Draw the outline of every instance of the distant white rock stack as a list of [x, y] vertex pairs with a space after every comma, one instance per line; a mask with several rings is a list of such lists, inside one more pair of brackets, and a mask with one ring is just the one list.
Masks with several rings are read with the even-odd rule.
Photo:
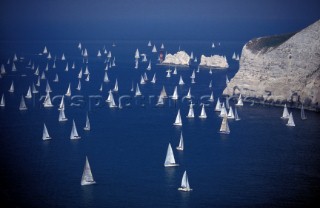
[[184, 51], [180, 51], [175, 54], [173, 56], [172, 54], [168, 54], [165, 56], [165, 60], [161, 63], [165, 64], [182, 65], [184, 65], [189, 66], [190, 58], [190, 56]]
[[211, 57], [207, 57], [203, 55], [202, 54], [201, 59], [200, 66], [212, 67], [216, 68], [220, 68], [224, 69], [229, 67], [227, 60], [225, 56], [213, 55], [209, 56]]

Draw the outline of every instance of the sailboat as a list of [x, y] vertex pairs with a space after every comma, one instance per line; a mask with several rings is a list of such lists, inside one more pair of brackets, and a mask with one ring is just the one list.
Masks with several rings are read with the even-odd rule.
[[151, 60], [149, 60], [149, 64], [148, 65], [147, 70], [151, 70]]
[[89, 162], [87, 157], [86, 155], [86, 160], [82, 176], [81, 180], [81, 184], [82, 186], [85, 185], [91, 185], [97, 183], [94, 180], [91, 170]]
[[287, 124], [285, 125], [290, 126], [295, 126], [295, 124], [293, 119], [292, 112], [289, 114], [289, 119]]
[[141, 75], [140, 83], [141, 85], [146, 84], [144, 77]]
[[157, 51], [156, 46], [154, 44], [152, 51], [154, 53], [158, 52]]
[[90, 74], [88, 74], [85, 80], [86, 81], [88, 81], [86, 82], [90, 81]]
[[23, 96], [21, 96], [21, 98], [19, 110], [27, 110], [27, 105], [26, 107], [25, 101]]
[[229, 119], [234, 119], [235, 118], [232, 107], [230, 105], [230, 107], [227, 117]]
[[184, 143], [182, 131], [181, 132], [180, 136], [179, 145], [175, 148], [178, 150], [183, 151], [184, 149]]
[[31, 98], [32, 98], [31, 90], [30, 86], [25, 97], [26, 98], [30, 99]]
[[237, 101], [236, 106], [243, 106], [242, 96], [241, 93], [238, 99], [238, 103]]
[[193, 70], [192, 75], [191, 74], [190, 78], [195, 78], [195, 70]]
[[109, 82], [109, 78], [108, 77], [107, 71], [105, 71], [104, 80], [104, 82], [107, 82], [105, 83]]
[[68, 120], [65, 115], [65, 113], [64, 109], [61, 109], [59, 115], [59, 120], [58, 118], [59, 122], [63, 122]]
[[103, 89], [103, 83], [102, 83], [99, 89], [99, 91], [101, 91], [102, 93]]
[[53, 82], [59, 82], [59, 78], [57, 73], [55, 76], [55, 80], [54, 78]]
[[4, 65], [2, 63], [1, 68], [1, 73], [2, 75], [6, 73], [6, 71]]
[[137, 47], [135, 54], [135, 59], [139, 59], [140, 57], [139, 51]]
[[32, 89], [32, 93], [38, 93], [38, 91], [35, 86], [33, 82]]
[[143, 55], [142, 62], [147, 62], [146, 54], [141, 54], [142, 57]]
[[140, 91], [138, 83], [137, 84], [136, 89], [135, 96], [141, 96], [142, 94]]
[[64, 101], [64, 94], [61, 99], [61, 100], [58, 110], [64, 110], [65, 106]]
[[163, 98], [167, 98], [167, 95], [164, 85], [161, 91], [160, 96]]
[[164, 49], [164, 44], [162, 43], [160, 48], [163, 49]]
[[61, 59], [62, 60], [66, 60], [64, 53], [63, 52]]
[[76, 88], [79, 92], [81, 89], [81, 80], [79, 79], [77, 88]]
[[170, 97], [174, 100], [177, 100], [178, 98], [178, 96], [177, 85], [174, 90], [174, 92], [172, 96]]
[[40, 82], [40, 77], [39, 75], [37, 81], [36, 86], [38, 86], [39, 87], [41, 83]]
[[52, 57], [51, 58], [51, 53], [49, 51], [47, 58], [47, 59], [51, 59]]
[[234, 112], [235, 117], [235, 121], [237, 121], [241, 120], [239, 116], [238, 117], [237, 108], [235, 108], [235, 114]]
[[178, 166], [180, 165], [176, 163], [175, 160], [171, 145], [170, 143], [169, 143], [166, 156], [164, 164], [165, 167], [171, 167]]
[[118, 82], [116, 78], [115, 85], [113, 91], [116, 92], [118, 92]]
[[191, 60], [194, 59], [193, 51], [192, 53], [191, 51], [190, 58]]
[[138, 68], [139, 63], [137, 59], [135, 62], [135, 67], [133, 68], [138, 69]]
[[209, 84], [209, 88], [212, 88], [212, 79]]
[[180, 74], [179, 85], [184, 85], [185, 84], [181, 75]]
[[54, 60], [52, 68], [55, 69], [56, 67], [56, 62]]
[[81, 79], [82, 77], [82, 69], [81, 67], [79, 74], [78, 73], [78, 78]]
[[303, 105], [302, 103], [301, 110], [301, 119], [303, 120], [307, 119], [306, 115], [305, 114]]
[[71, 68], [74, 69], [75, 69], [75, 63], [74, 61]]
[[52, 92], [51, 88], [47, 79], [46, 87], [45, 91], [48, 92]]
[[210, 102], [214, 102], [214, 98], [213, 93], [212, 91], [209, 99]]
[[87, 112], [86, 120], [86, 124], [84, 128], [85, 129], [83, 130], [90, 131], [91, 128], [89, 119], [88, 114]]
[[177, 69], [176, 66], [173, 72], [173, 75], [177, 75]]
[[227, 116], [224, 116], [222, 121], [220, 129], [220, 133], [224, 134], [228, 134], [230, 133], [229, 124], [228, 126]]
[[48, 140], [53, 139], [49, 136], [47, 128], [44, 122], [43, 134], [42, 139], [44, 140]]
[[12, 93], [14, 92], [14, 82], [12, 81], [10, 88], [8, 91]]
[[37, 67], [36, 72], [35, 70], [34, 75], [38, 76], [39, 74], [39, 67]]
[[5, 107], [5, 100], [4, 93], [3, 93], [1, 98], [0, 107]]
[[201, 113], [199, 117], [200, 118], [207, 118], [207, 117], [204, 104], [203, 103]]
[[197, 61], [197, 57], [195, 57], [194, 60], [195, 64]]
[[229, 82], [230, 82], [227, 75], [226, 76], [226, 84], [227, 86]]
[[180, 109], [179, 108], [174, 124], [172, 125], [181, 126], [182, 126], [182, 121], [180, 113]]
[[232, 56], [232, 60], [233, 58], [235, 61], [236, 57], [235, 51]]
[[83, 74], [86, 75], [90, 74], [88, 66], [86, 66], [85, 71]]
[[48, 52], [47, 47], [45, 45], [43, 52], [43, 54], [47, 54]]
[[169, 78], [171, 77], [171, 70], [168, 70], [166, 71], [167, 73], [166, 77]]
[[132, 80], [132, 86], [130, 91], [133, 92], [134, 90], [134, 84]]
[[227, 116], [227, 112], [224, 102], [221, 107], [221, 109], [219, 117], [222, 117]]
[[73, 122], [71, 133], [70, 138], [70, 139], [74, 140], [75, 139], [80, 139], [81, 138], [78, 134], [75, 123], [74, 119]]
[[98, 50], [97, 57], [101, 57], [101, 53], [100, 50]]
[[215, 111], [221, 111], [221, 104], [219, 98], [218, 99], [215, 107]]
[[191, 101], [188, 114], [186, 117], [189, 118], [194, 118], [194, 114], [193, 105], [195, 105], [191, 102], [193, 101]]
[[66, 73], [69, 69], [68, 63], [67, 62], [65, 69]]
[[181, 183], [181, 187], [177, 189], [180, 191], [188, 192], [193, 190], [190, 188], [190, 187], [188, 179], [187, 172], [185, 171], [183, 175]]
[[46, 79], [45, 72], [46, 71], [42, 71], [41, 78], [42, 80]]
[[43, 105], [45, 106], [43, 107], [53, 107], [50, 96], [50, 94], [51, 93], [47, 92]]
[[67, 96], [71, 96], [71, 84], [69, 82], [69, 85], [67, 91], [65, 95]]
[[109, 95], [106, 101], [107, 102], [109, 103], [109, 107], [112, 108], [113, 108], [117, 107], [114, 100], [113, 95], [111, 90], [109, 90]]
[[15, 63], [13, 61], [12, 66], [12, 70], [13, 72], [17, 71], [17, 69]]
[[163, 105], [164, 103], [163, 97], [160, 95], [157, 102], [156, 106]]
[[191, 88], [189, 88], [189, 90], [186, 96], [187, 99], [191, 99], [192, 95], [191, 94]]
[[48, 68], [48, 64], [47, 62], [45, 69], [45, 71], [48, 71], [49, 67]]
[[151, 83], [155, 84], [156, 82], [156, 74], [155, 72], [151, 81]]
[[289, 114], [286, 104], [284, 106], [283, 113], [281, 118], [284, 119], [288, 119], [289, 118]]
[[152, 46], [151, 41], [148, 42], [148, 43], [149, 48], [150, 47]]

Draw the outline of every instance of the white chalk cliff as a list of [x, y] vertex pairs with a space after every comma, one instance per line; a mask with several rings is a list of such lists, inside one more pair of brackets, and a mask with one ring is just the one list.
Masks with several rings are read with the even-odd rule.
[[202, 54], [201, 59], [200, 66], [204, 66], [208, 67], [219, 68], [224, 69], [229, 67], [227, 60], [225, 56], [213, 55], [207, 57], [203, 55]]
[[306, 28], [296, 33], [290, 34], [267, 37], [256, 38], [246, 43], [242, 50], [239, 70], [233, 79], [229, 83], [222, 94], [231, 96], [240, 93], [245, 97], [249, 97], [255, 100], [277, 105], [287, 103], [293, 107], [300, 107], [302, 103], [308, 109], [320, 111], [320, 19], [318, 21]]
[[180, 65], [189, 65], [190, 60], [190, 56], [184, 51], [180, 51], [175, 54], [173, 56], [172, 54], [168, 54], [165, 56], [165, 60], [161, 63], [163, 64], [167, 64]]

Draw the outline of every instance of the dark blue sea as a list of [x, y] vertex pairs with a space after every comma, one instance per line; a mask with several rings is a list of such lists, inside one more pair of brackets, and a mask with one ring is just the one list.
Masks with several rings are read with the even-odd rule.
[[[215, 42], [216, 48], [211, 48], [212, 41], [152, 41], [157, 47], [158, 53], [152, 53], [147, 44], [149, 40], [131, 41], [81, 41], [82, 47], [88, 50], [88, 63], [84, 62], [77, 41], [36, 41], [0, 42], [0, 64], [4, 65], [6, 72], [0, 80], [0, 97], [4, 93], [6, 105], [0, 109], [0, 187], [1, 203], [9, 203], [11, 207], [212, 207], [308, 207], [313, 202], [319, 202], [320, 186], [320, 113], [306, 111], [307, 120], [300, 120], [300, 109], [289, 109], [293, 114], [296, 127], [286, 127], [286, 121], [281, 119], [283, 108], [251, 103], [245, 103], [243, 107], [237, 107], [241, 121], [228, 120], [231, 132], [227, 135], [218, 133], [222, 120], [214, 110], [217, 98], [224, 102], [222, 92], [226, 85], [226, 74], [231, 80], [239, 68], [239, 63], [231, 58], [233, 52], [240, 54], [244, 42], [225, 41]], [[173, 66], [157, 65], [161, 42], [166, 47], [162, 52], [175, 53], [180, 49], [197, 57], [198, 63], [191, 62], [190, 67], [177, 67], [178, 74], [166, 79], [166, 69], [174, 70]], [[208, 55], [217, 54], [226, 56], [229, 64], [229, 69], [213, 69], [211, 75], [208, 69], [201, 69], [196, 75], [195, 84], [191, 84], [190, 76], [193, 70], [197, 70], [201, 54]], [[46, 78], [41, 83], [38, 94], [33, 94], [33, 99], [25, 99], [28, 110], [20, 112], [19, 107], [21, 96], [26, 94], [29, 87], [38, 80], [29, 64], [29, 60], [42, 74], [48, 62], [49, 69], [45, 72]], [[82, 187], [80, 183], [86, 156], [88, 157], [96, 184]], [[72, 97], [65, 97], [67, 122], [58, 122], [60, 96], [66, 93], [69, 83], [71, 83]], [[103, 52], [104, 47], [115, 59], [116, 66], [108, 69], [109, 83], [104, 83], [102, 93], [99, 89], [104, 77], [106, 56]], [[175, 86], [178, 87], [179, 100], [166, 99], [164, 106], [159, 107], [155, 105], [163, 85], [168, 95], [172, 95]], [[117, 78], [119, 85], [119, 91], [113, 94], [117, 105], [122, 101], [122, 109], [110, 108], [105, 101], [109, 90], [113, 88]], [[164, 168], [164, 162], [169, 141], [171, 143], [178, 167]], [[135, 69], [134, 55], [137, 48], [152, 61], [152, 70], [146, 70], [148, 63], [139, 62], [139, 69]], [[136, 84], [146, 71], [149, 81], [144, 85], [139, 85], [143, 97], [134, 97], [134, 93], [130, 91], [132, 83]], [[44, 108], [42, 104], [47, 79], [52, 89], [50, 94], [54, 108]], [[190, 86], [193, 97], [195, 119], [186, 118], [189, 109], [187, 99], [182, 99], [187, 93]], [[182, 175], [186, 169], [192, 192], [181, 192], [177, 190], [180, 186]], [[90, 72], [90, 81], [85, 81], [85, 75], [81, 78], [82, 90], [76, 90], [78, 83], [77, 75], [82, 67], [83, 71], [87, 65]], [[73, 120], [74, 118], [81, 140], [69, 140]], [[181, 110], [183, 126], [179, 127], [173, 125], [178, 109]], [[176, 150], [182, 130], [186, 149], [182, 152]], [[43, 123], [45, 123], [52, 140], [42, 141]], [[202, 103], [206, 104], [207, 119], [199, 119]], [[49, 60], [43, 55], [39, 55], [46, 45], [53, 58]], [[83, 131], [87, 112], [90, 119], [91, 131]], [[15, 63], [17, 71], [11, 72], [14, 53], [19, 58]], [[206, 101], [212, 90], [216, 101], [212, 103]], [[7, 92], [13, 80], [16, 89], [14, 93]], [[157, 77], [156, 85], [149, 82], [155, 72]], [[178, 85], [180, 75], [184, 78], [185, 86]], [[55, 74], [59, 74], [59, 82], [53, 82]], [[56, 69], [51, 67], [56, 56]], [[102, 57], [97, 57], [98, 50], [102, 52]], [[230, 105], [234, 108], [235, 101], [230, 101]], [[64, 52], [66, 60], [60, 60]], [[68, 62], [69, 70], [64, 71]], [[70, 68], [74, 61], [75, 69]], [[209, 88], [211, 79], [213, 87]]]

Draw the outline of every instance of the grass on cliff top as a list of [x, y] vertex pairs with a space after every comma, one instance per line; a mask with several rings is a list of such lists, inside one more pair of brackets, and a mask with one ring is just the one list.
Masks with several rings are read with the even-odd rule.
[[265, 52], [269, 50], [267, 49], [273, 48], [273, 49], [279, 46], [283, 43], [285, 42], [294, 35], [297, 33], [289, 33], [291, 34], [286, 34], [270, 36], [262, 37], [253, 39], [247, 43], [247, 48], [251, 50], [254, 53], [260, 52], [264, 53]]

